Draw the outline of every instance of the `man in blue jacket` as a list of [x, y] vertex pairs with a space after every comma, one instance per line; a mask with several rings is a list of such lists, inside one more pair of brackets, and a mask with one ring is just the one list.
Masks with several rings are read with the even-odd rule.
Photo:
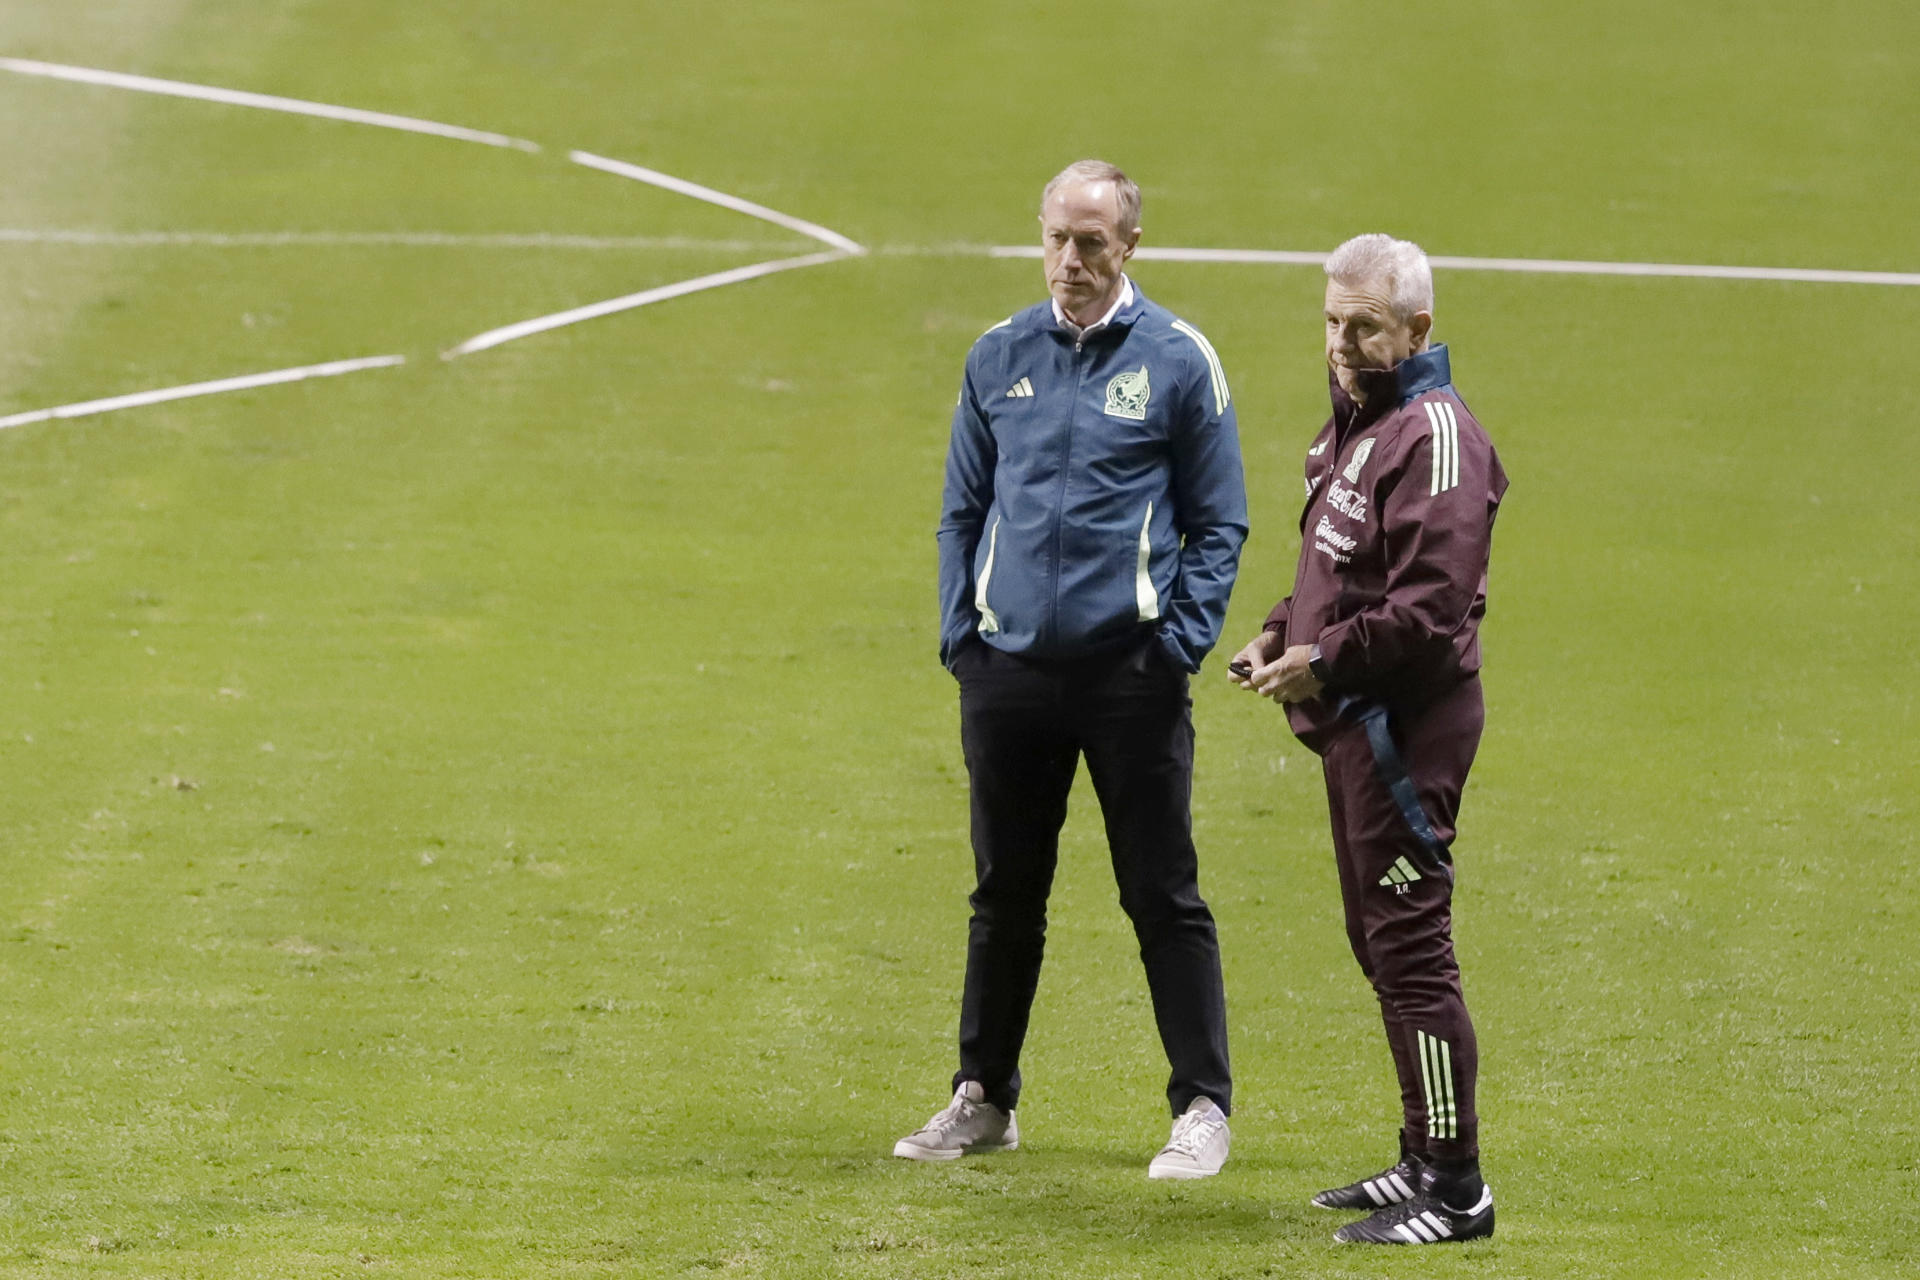
[[1072, 779], [1083, 755], [1101, 805], [1121, 902], [1134, 927], [1171, 1076], [1172, 1138], [1148, 1168], [1152, 1178], [1196, 1178], [1216, 1173], [1226, 1158], [1231, 1090], [1221, 972], [1214, 920], [1199, 892], [1189, 810], [1193, 744], [1188, 681], [1218, 638], [1248, 525], [1243, 476], [1231, 395], [1217, 354], [1198, 330], [1145, 298], [1123, 271], [1139, 239], [1139, 188], [1112, 164], [1082, 160], [1047, 184], [1040, 209], [1049, 300], [990, 328], [971, 349], [953, 422], [938, 543], [942, 660], [959, 680], [976, 870], [953, 1102], [894, 1148], [897, 1156], [930, 1161], [1018, 1146], [1019, 1057], [1041, 966], [1048, 898]]

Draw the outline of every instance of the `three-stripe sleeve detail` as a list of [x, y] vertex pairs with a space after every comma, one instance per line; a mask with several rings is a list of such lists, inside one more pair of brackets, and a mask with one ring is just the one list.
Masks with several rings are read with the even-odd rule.
[[1457, 487], [1460, 482], [1460, 470], [1459, 437], [1457, 419], [1451, 401], [1441, 401], [1440, 406], [1444, 412], [1448, 423], [1449, 453], [1449, 474], [1445, 488]]
[[1424, 402], [1422, 406], [1429, 420], [1432, 444], [1430, 453], [1431, 467], [1430, 496], [1437, 496], [1459, 485], [1459, 446], [1457, 418], [1449, 401], [1441, 399]]
[[1192, 340], [1202, 352], [1208, 366], [1212, 392], [1216, 403], [1215, 415], [1222, 413], [1231, 401], [1230, 392], [1222, 364], [1214, 349], [1206, 338], [1196, 329], [1181, 320], [1173, 320], [1172, 327]]
[[1458, 1138], [1458, 1111], [1454, 1089], [1450, 1043], [1421, 1031], [1416, 1031], [1424, 1093], [1427, 1107], [1427, 1132], [1430, 1140], [1453, 1140]]
[[1158, 596], [1151, 579], [1150, 568], [1151, 551], [1150, 528], [1153, 512], [1153, 504], [1149, 501], [1139, 535], [1137, 551], [1136, 590], [1137, 616], [1140, 622], [1152, 621], [1160, 616]]

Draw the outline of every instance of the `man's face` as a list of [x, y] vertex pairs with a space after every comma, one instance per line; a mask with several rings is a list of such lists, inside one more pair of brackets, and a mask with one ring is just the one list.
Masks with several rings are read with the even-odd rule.
[[1071, 182], [1063, 183], [1044, 203], [1041, 215], [1045, 272], [1050, 293], [1070, 319], [1082, 325], [1098, 320], [1111, 306], [1120, 288], [1124, 265], [1138, 241], [1139, 228], [1121, 228], [1116, 185], [1109, 181]]
[[1325, 298], [1326, 354], [1342, 389], [1362, 403], [1371, 389], [1380, 384], [1380, 376], [1424, 347], [1433, 318], [1429, 312], [1419, 312], [1404, 320], [1393, 313], [1389, 286], [1384, 279], [1350, 285], [1329, 278]]

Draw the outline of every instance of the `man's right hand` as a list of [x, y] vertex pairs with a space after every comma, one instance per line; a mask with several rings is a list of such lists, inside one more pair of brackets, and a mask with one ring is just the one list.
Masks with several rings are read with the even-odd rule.
[[1285, 650], [1285, 637], [1279, 632], [1264, 631], [1230, 659], [1228, 674], [1229, 681], [1249, 691], [1254, 690], [1253, 673], [1277, 660]]

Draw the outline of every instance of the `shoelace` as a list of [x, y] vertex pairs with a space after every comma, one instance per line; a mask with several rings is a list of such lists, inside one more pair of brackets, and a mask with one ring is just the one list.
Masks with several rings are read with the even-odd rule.
[[1225, 1125], [1225, 1120], [1216, 1110], [1204, 1113], [1191, 1112], [1183, 1115], [1176, 1124], [1168, 1142], [1168, 1150], [1194, 1157], [1209, 1143], [1216, 1132]]
[[972, 1117], [980, 1105], [965, 1097], [959, 1097], [930, 1120], [923, 1131], [932, 1134], [942, 1134]]

